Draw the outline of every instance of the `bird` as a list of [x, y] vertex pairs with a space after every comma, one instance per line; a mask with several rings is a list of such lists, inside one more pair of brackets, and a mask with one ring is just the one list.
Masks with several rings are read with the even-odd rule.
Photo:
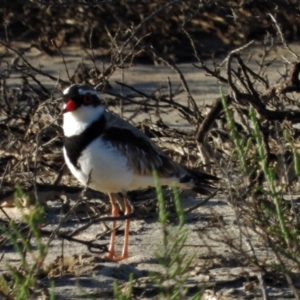
[[[120, 193], [122, 194], [125, 208], [124, 215], [131, 215], [132, 207], [127, 195], [129, 191], [155, 186], [153, 171], [157, 174], [161, 185], [171, 186], [175, 183], [179, 188], [188, 189], [206, 195], [210, 195], [214, 186], [214, 182], [218, 177], [188, 168], [172, 160], [148, 137], [142, 132], [128, 122], [117, 115], [106, 110], [100, 95], [93, 86], [85, 84], [73, 84], [63, 90], [63, 123], [64, 141], [63, 152], [65, 161], [72, 174], [80, 183], [98, 191], [108, 194], [112, 210], [112, 216], [119, 217], [119, 208], [114, 195]], [[113, 221], [109, 247], [107, 257], [118, 262], [128, 258], [129, 232], [130, 224], [129, 218], [125, 220], [124, 241], [121, 255], [117, 256], [115, 252], [116, 221]]]

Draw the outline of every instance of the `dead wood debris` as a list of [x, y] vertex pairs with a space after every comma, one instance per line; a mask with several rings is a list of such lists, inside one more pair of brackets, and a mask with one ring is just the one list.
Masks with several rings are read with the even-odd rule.
[[[16, 1], [6, 4], [7, 13], [2, 16], [5, 20], [0, 30], [8, 35], [8, 39], [25, 40], [31, 42], [33, 46], [50, 55], [57, 53], [58, 48], [70, 45], [78, 45], [88, 48], [92, 47], [101, 49], [102, 55], [107, 57], [111, 56], [112, 39], [118, 36], [122, 42], [128, 38], [128, 31], [126, 26], [119, 26], [123, 22], [129, 24], [134, 28], [138, 28], [140, 34], [149, 45], [154, 45], [158, 52], [165, 56], [169, 60], [177, 61], [191, 61], [191, 47], [188, 38], [182, 29], [190, 32], [191, 36], [195, 41], [195, 47], [198, 52], [209, 57], [214, 53], [225, 53], [226, 48], [240, 45], [254, 39], [262, 41], [267, 33], [274, 35], [277, 31], [271, 16], [275, 16], [284, 36], [289, 42], [299, 37], [300, 24], [299, 19], [300, 11], [298, 6], [291, 1], [274, 0], [270, 1], [250, 1], [234, 0], [225, 2], [221, 0], [210, 1], [206, 0], [199, 2], [193, 0], [183, 1], [166, 1], [156, 0], [151, 2], [145, 1], [139, 1], [134, 5], [125, 1], [67, 1], [50, 0], [46, 1], [30, 1], [25, 7], [22, 1]], [[141, 50], [137, 56], [145, 61], [152, 61], [152, 54]], [[132, 40], [128, 44], [128, 49], [132, 49], [138, 45]]]

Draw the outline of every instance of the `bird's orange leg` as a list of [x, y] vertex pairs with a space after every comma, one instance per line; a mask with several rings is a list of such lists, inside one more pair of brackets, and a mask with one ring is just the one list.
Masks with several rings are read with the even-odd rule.
[[[117, 221], [113, 221], [110, 243], [109, 247], [109, 251], [107, 255], [108, 258], [114, 259], [115, 255], [115, 250], [114, 252], [115, 245], [116, 227]], [[108, 193], [109, 197], [112, 208], [112, 216], [115, 217], [119, 216], [119, 208], [113, 195], [114, 194]]]
[[[128, 258], [128, 251], [129, 239], [129, 235], [130, 221], [128, 218], [125, 222], [124, 242], [123, 246], [122, 255], [118, 257], [115, 257], [114, 260], [118, 261], [123, 260]], [[132, 208], [126, 196], [125, 195], [123, 199], [124, 201], [125, 211], [125, 215], [128, 215], [132, 213]]]

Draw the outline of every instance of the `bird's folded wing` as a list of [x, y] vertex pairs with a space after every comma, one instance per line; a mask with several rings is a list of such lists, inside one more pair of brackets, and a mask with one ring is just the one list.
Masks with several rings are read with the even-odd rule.
[[135, 175], [152, 176], [154, 170], [156, 171], [160, 177], [167, 177], [174, 176], [175, 173], [180, 173], [185, 172], [185, 168], [174, 162], [164, 154], [164, 152], [160, 149], [145, 135], [133, 126], [114, 115], [110, 115], [107, 121], [107, 126], [103, 135], [102, 138], [118, 149], [123, 155], [127, 157], [129, 165], [134, 171]]

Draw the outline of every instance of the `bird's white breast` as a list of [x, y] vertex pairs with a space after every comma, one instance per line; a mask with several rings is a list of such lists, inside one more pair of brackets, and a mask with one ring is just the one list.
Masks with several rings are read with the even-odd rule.
[[67, 156], [65, 148], [64, 151], [65, 160], [71, 172], [82, 184], [86, 185], [88, 183], [89, 175], [91, 173], [91, 181], [89, 186], [94, 189], [102, 192], [111, 193], [124, 192], [128, 190], [133, 180], [133, 171], [129, 168], [127, 158], [121, 154], [118, 150], [109, 143], [103, 141], [100, 137], [95, 140], [83, 150], [78, 160], [79, 170], [72, 164]]

